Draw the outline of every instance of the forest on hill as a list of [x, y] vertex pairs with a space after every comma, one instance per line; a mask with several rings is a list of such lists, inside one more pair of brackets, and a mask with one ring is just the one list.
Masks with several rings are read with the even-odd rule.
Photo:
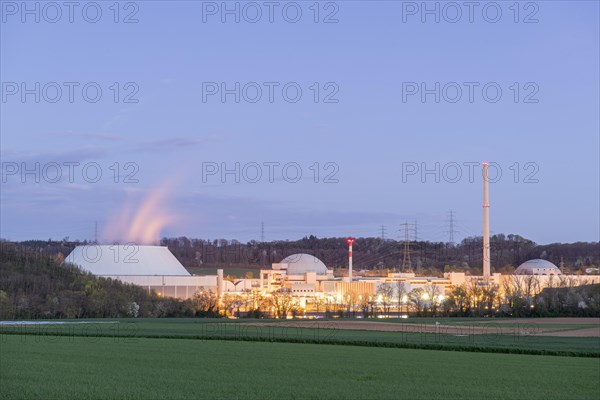
[[[175, 238], [164, 238], [160, 243], [167, 246], [185, 267], [218, 266], [268, 266], [272, 263], [279, 262], [286, 256], [297, 253], [309, 253], [320, 259], [330, 268], [346, 268], [348, 261], [348, 249], [345, 238], [318, 238], [312, 235], [296, 241], [250, 242], [244, 244], [236, 241], [190, 239], [185, 237]], [[540, 258], [546, 259], [563, 268], [565, 273], [582, 273], [588, 268], [600, 265], [599, 242], [589, 243], [582, 242], [567, 244], [560, 243], [544, 245], [537, 245], [532, 241], [517, 235], [507, 235], [499, 234], [491, 237], [491, 264], [494, 272], [510, 273], [523, 262], [531, 259]], [[457, 244], [425, 241], [414, 241], [408, 243], [408, 254], [410, 258], [410, 269], [418, 274], [439, 275], [446, 271], [463, 271], [475, 275], [481, 273], [482, 257], [482, 237], [470, 237]], [[353, 247], [353, 265], [355, 270], [392, 270], [403, 271], [409, 266], [405, 259], [405, 243], [401, 241], [372, 238], [356, 238]]]
[[[166, 246], [185, 267], [196, 271], [201, 268], [230, 267], [252, 268], [267, 267], [291, 254], [300, 253], [312, 254], [323, 261], [330, 268], [346, 268], [348, 261], [346, 238], [321, 238], [311, 235], [298, 240], [262, 242], [252, 241], [244, 243], [235, 240], [217, 239], [198, 239], [183, 237], [162, 239], [160, 244]], [[563, 269], [565, 273], [584, 273], [586, 268], [600, 266], [600, 242], [559, 243], [539, 245], [530, 240], [514, 234], [498, 234], [491, 237], [491, 263], [493, 272], [510, 273], [524, 261], [540, 258], [550, 261]], [[469, 237], [456, 244], [426, 241], [412, 241], [408, 243], [408, 254], [410, 258], [410, 269], [418, 274], [429, 275], [440, 275], [446, 271], [462, 271], [475, 275], [481, 274], [482, 256], [482, 237]], [[405, 259], [405, 242], [370, 237], [356, 238], [353, 248], [353, 265], [355, 270], [393, 270], [402, 271], [409, 267]], [[90, 243], [65, 240], [59, 241], [21, 241], [19, 245], [38, 253], [60, 258], [66, 257], [75, 246]]]
[[[95, 276], [72, 265], [62, 263], [62, 259], [59, 255], [49, 256], [15, 244], [4, 242], [0, 247], [0, 319], [79, 318], [153, 317], [196, 316], [199, 310], [207, 310], [200, 298], [185, 301], [169, 298], [163, 298], [139, 286], [123, 283], [119, 281]], [[213, 309], [217, 306], [215, 300]]]
[[[216, 317], [231, 314], [234, 309], [244, 309], [245, 315], [255, 317], [296, 315], [300, 310], [294, 306], [291, 292], [281, 289], [267, 297], [256, 291], [243, 296], [236, 294], [223, 297], [220, 304], [214, 291], [201, 289], [189, 301], [162, 297], [141, 287], [106, 278], [95, 276], [63, 261], [65, 257], [58, 251], [52, 256], [27, 246], [3, 241], [0, 245], [0, 320], [13, 319], [150, 317]], [[600, 285], [575, 285], [567, 278], [558, 280], [555, 287], [544, 289], [538, 294], [520, 289], [534, 287], [533, 283], [525, 285], [515, 284], [519, 280], [528, 280], [534, 277], [513, 275], [515, 282], [506, 284], [504, 288], [505, 294], [501, 297], [497, 287], [482, 288], [477, 285], [456, 286], [441, 305], [431, 301], [429, 306], [423, 302], [423, 289], [417, 288], [407, 294], [410, 301], [411, 312], [418, 316], [597, 316], [600, 312]], [[361, 311], [365, 317], [375, 317], [374, 312], [389, 313], [393, 288], [390, 283], [384, 283], [377, 289], [382, 299], [381, 304], [359, 302], [353, 303], [336, 302], [322, 304], [327, 315], [349, 316]], [[62, 244], [62, 251], [68, 252], [70, 245]]]

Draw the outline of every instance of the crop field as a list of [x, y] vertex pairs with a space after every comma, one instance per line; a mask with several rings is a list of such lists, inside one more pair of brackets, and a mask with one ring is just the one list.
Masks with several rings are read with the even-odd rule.
[[[433, 318], [410, 319], [393, 322], [382, 322], [369, 320], [258, 320], [196, 319], [183, 318], [179, 319], [128, 319], [55, 321], [48, 324], [25, 324], [21, 323], [0, 325], [0, 335], [17, 334], [104, 337], [117, 337], [135, 340], [143, 338], [200, 339], [220, 339], [244, 341], [271, 341], [322, 344], [348, 344], [364, 346], [378, 346], [487, 352], [524, 353], [536, 355], [566, 355], [600, 357], [600, 339], [595, 331], [600, 331], [599, 321], [595, 319], [529, 320], [498, 320], [492, 322], [488, 319], [456, 320], [440, 319], [437, 327]], [[581, 336], [573, 333], [593, 331], [587, 336]]]
[[[0, 399], [63, 399], [180, 399], [198, 398], [217, 399], [395, 399], [399, 398], [422, 399], [507, 399], [593, 399], [600, 397], [600, 344], [597, 337], [529, 336], [467, 332], [463, 335], [430, 332], [436, 322], [413, 320], [407, 323], [338, 320], [320, 321], [286, 321], [183, 319], [117, 319], [6, 323], [0, 324]], [[553, 329], [589, 329], [596, 320], [546, 321]], [[498, 325], [507, 324], [521, 332], [525, 324], [508, 320]], [[373, 330], [383, 326], [407, 331]], [[473, 320], [472, 326], [486, 325], [484, 320]], [[468, 324], [465, 319], [454, 323]]]
[[500, 354], [305, 344], [173, 339], [68, 337], [63, 336], [3, 335], [0, 373], [1, 399], [31, 398], [58, 399], [66, 398], [91, 399], [123, 398], [132, 399], [234, 398], [255, 399], [393, 399], [401, 398], [488, 399], [524, 398], [533, 399], [593, 399], [600, 395], [600, 362], [593, 358]]

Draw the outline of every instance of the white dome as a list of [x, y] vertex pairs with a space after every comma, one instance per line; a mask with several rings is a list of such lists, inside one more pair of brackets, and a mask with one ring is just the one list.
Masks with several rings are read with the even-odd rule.
[[288, 264], [287, 271], [287, 275], [302, 275], [308, 272], [315, 272], [318, 274], [327, 274], [327, 269], [324, 263], [317, 258], [311, 255], [303, 253], [299, 253], [288, 256], [280, 262]]
[[514, 274], [519, 275], [557, 275], [561, 274], [560, 269], [554, 264], [546, 260], [540, 259], [532, 259], [534, 260], [529, 260], [523, 263], [515, 270]]

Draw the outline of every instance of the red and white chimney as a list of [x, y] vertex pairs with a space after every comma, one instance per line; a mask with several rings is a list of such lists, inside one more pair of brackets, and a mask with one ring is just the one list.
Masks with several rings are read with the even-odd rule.
[[353, 243], [355, 239], [351, 237], [347, 239], [347, 241], [349, 248], [348, 256], [349, 258], [349, 267], [348, 278], [351, 283], [352, 281], [352, 253]]

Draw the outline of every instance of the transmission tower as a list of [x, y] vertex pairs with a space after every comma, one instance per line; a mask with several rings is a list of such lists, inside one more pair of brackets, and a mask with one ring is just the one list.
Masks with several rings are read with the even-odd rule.
[[419, 244], [418, 227], [418, 222], [415, 218], [414, 225], [414, 239], [415, 243], [418, 248], [415, 252], [416, 256], [415, 258], [416, 270], [420, 271], [422, 263], [421, 260], [421, 254], [422, 248]]
[[264, 223], [265, 222], [261, 222], [261, 242], [264, 242], [265, 240]]
[[97, 244], [98, 242], [98, 225], [97, 221], [95, 221], [94, 230], [94, 243]]
[[381, 240], [385, 240], [385, 237], [386, 229], [384, 225], [381, 225], [380, 234], [381, 232]]
[[411, 251], [410, 250], [409, 223], [405, 223], [400, 225], [404, 227], [404, 244], [403, 257], [402, 268], [403, 272], [412, 272], [412, 268], [410, 256]]
[[453, 210], [452, 210], [450, 211], [449, 212], [449, 221], [448, 219], [449, 227], [448, 233], [449, 235], [449, 242], [453, 247], [455, 244], [455, 232], [456, 234], [455, 225], [455, 214]]

